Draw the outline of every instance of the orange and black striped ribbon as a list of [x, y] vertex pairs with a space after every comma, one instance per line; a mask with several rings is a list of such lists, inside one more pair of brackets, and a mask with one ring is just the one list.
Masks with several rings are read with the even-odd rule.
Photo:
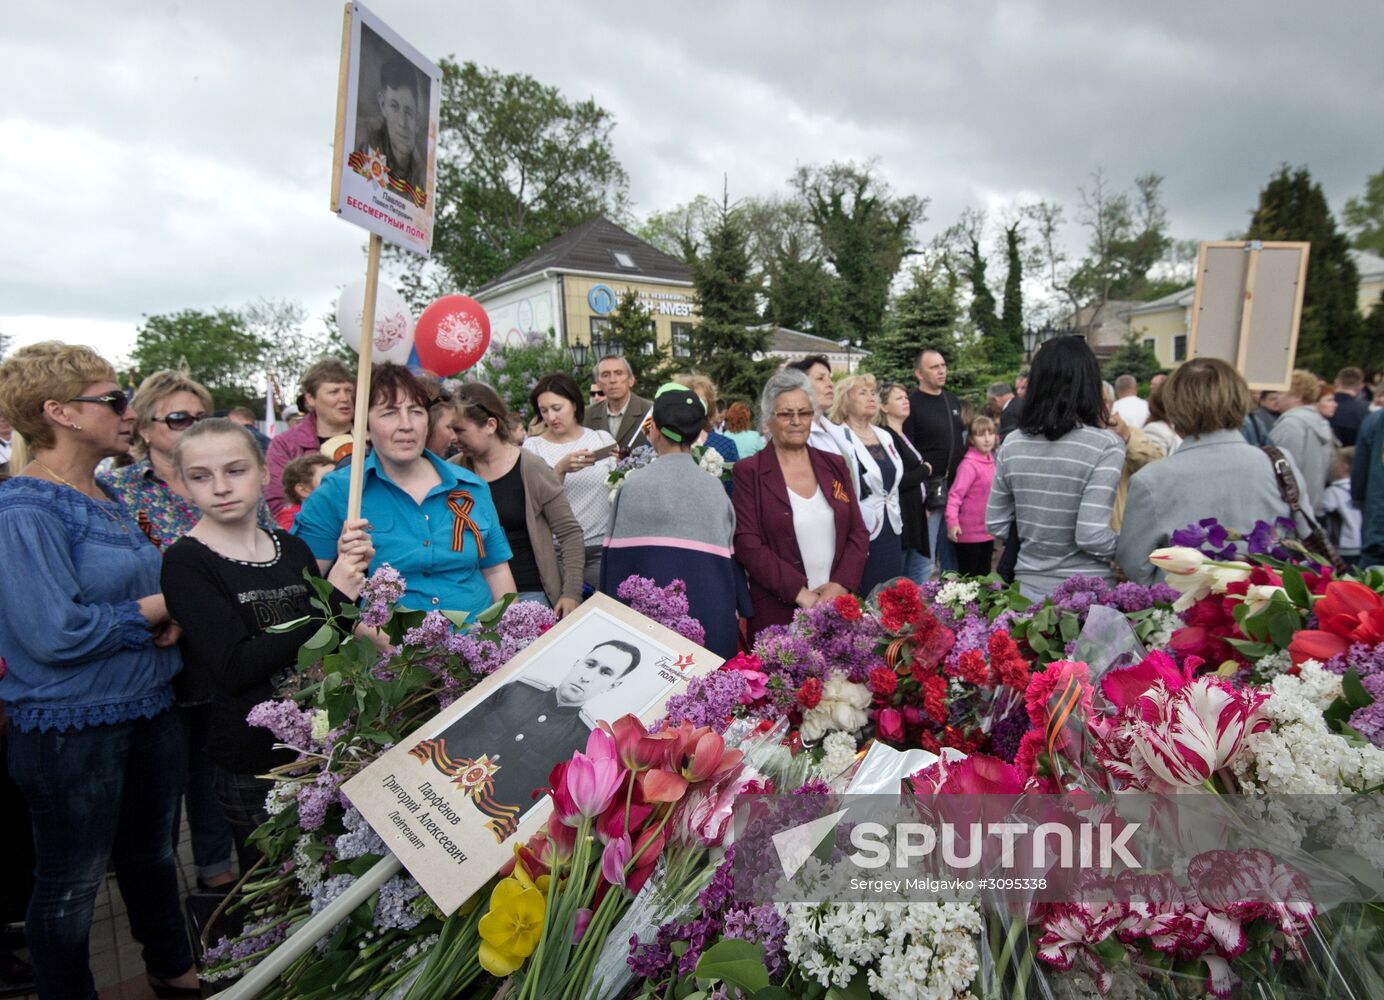
[[458, 489], [448, 493], [447, 505], [454, 515], [454, 521], [452, 537], [452, 550], [458, 552], [462, 552], [465, 532], [470, 530], [475, 540], [479, 559], [485, 559], [486, 552], [480, 529], [470, 515], [475, 503], [474, 499], [468, 490]]
[[[426, 203], [426, 191], [415, 187], [406, 180], [396, 177], [389, 173], [388, 187], [410, 199], [420, 208], [424, 207]], [[369, 177], [366, 167], [368, 157], [362, 152], [352, 152], [348, 158], [348, 164], [352, 170], [363, 176]]]
[[161, 548], [161, 544], [160, 540], [155, 534], [153, 524], [146, 510], [139, 510], [136, 515], [137, 524], [139, 528], [156, 548]]
[[910, 641], [911, 637], [907, 636], [898, 636], [888, 644], [884, 653], [884, 659], [887, 666], [893, 670], [897, 670], [904, 646]]
[[[489, 818], [486, 824], [498, 844], [502, 844], [517, 829], [520, 807], [516, 805], [505, 805], [494, 799], [494, 780], [492, 775], [478, 784], [463, 789], [464, 794], [471, 799], [478, 809]], [[422, 740], [408, 753], [422, 763], [430, 763], [447, 776], [459, 780], [464, 773], [477, 763], [473, 759], [449, 757], [444, 738]]]
[[1048, 756], [1056, 768], [1055, 746], [1058, 738], [1068, 720], [1079, 705], [1081, 696], [1080, 685], [1074, 677], [1069, 677], [1064, 689], [1052, 702], [1049, 707], [1049, 717], [1045, 733]]

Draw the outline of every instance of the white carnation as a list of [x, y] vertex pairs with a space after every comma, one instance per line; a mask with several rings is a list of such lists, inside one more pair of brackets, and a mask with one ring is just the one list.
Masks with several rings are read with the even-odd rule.
[[823, 740], [824, 755], [819, 767], [820, 772], [825, 779], [834, 778], [846, 771], [854, 762], [858, 751], [855, 738], [847, 732], [836, 731], [827, 734]]

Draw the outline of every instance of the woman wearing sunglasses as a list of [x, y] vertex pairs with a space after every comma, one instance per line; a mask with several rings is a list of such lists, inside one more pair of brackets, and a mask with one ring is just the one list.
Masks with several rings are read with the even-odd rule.
[[[183, 432], [208, 416], [213, 403], [209, 391], [183, 370], [162, 370], [149, 375], [140, 383], [131, 402], [137, 430], [131, 447], [136, 461], [101, 477], [102, 482], [123, 502], [152, 543], [162, 551], [191, 531], [201, 518], [201, 512], [187, 494], [173, 457], [174, 449]], [[186, 730], [185, 791], [190, 836], [200, 889], [204, 891], [223, 891], [236, 880], [232, 870], [233, 832], [212, 789], [213, 772], [206, 751], [213, 685], [204, 664], [189, 661], [175, 683], [178, 711]], [[261, 504], [261, 528], [268, 523], [268, 509]]]
[[0, 411], [29, 442], [33, 459], [0, 489], [0, 647], [9, 666], [0, 683], [10, 723], [8, 765], [31, 811], [36, 852], [35, 883], [25, 926], [38, 990], [41, 996], [96, 996], [87, 956], [95, 897], [111, 860], [154, 990], [161, 996], [194, 995], [197, 978], [180, 908], [172, 841], [180, 774], [168, 762], [180, 759], [184, 736], [173, 709], [172, 679], [182, 666], [160, 586], [160, 558], [131, 513], [94, 478], [99, 461], [129, 452], [134, 417], [108, 363], [89, 348], [49, 342], [22, 347], [0, 365]]

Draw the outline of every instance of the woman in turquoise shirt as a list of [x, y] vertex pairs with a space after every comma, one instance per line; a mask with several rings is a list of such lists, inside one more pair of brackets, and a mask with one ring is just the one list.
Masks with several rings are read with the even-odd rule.
[[[409, 609], [462, 611], [475, 615], [516, 588], [508, 564], [511, 552], [485, 482], [477, 476], [426, 451], [429, 399], [425, 388], [405, 366], [385, 363], [373, 369], [368, 421], [372, 450], [365, 460], [361, 515], [371, 526], [375, 555], [370, 572], [387, 562], [405, 578], [407, 589], [401, 604]], [[293, 531], [307, 543], [325, 573], [336, 557], [337, 540], [347, 515], [350, 468], [331, 473], [309, 497], [298, 514]]]

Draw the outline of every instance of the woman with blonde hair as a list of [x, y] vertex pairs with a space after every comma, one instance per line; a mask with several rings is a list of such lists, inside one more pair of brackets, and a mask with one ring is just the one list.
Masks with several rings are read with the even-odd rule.
[[0, 365], [0, 412], [31, 445], [32, 460], [0, 487], [0, 641], [8, 666], [0, 690], [9, 718], [9, 769], [30, 807], [36, 849], [35, 884], [26, 919], [27, 938], [40, 996], [94, 996], [96, 992], [88, 961], [95, 896], [112, 861], [135, 935], [141, 942], [150, 984], [161, 996], [197, 990], [197, 977], [179, 905], [178, 880], [172, 845], [181, 770], [168, 764], [182, 757], [183, 732], [173, 711], [172, 677], [179, 671], [178, 635], [160, 591], [160, 556], [128, 510], [95, 480], [97, 463], [129, 451], [134, 419], [111, 365], [89, 348], [49, 342], [22, 347]]
[[[703, 429], [694, 445], [703, 445], [717, 451], [727, 465], [739, 460], [741, 456], [737, 444], [729, 437], [713, 430], [718, 392], [714, 382], [706, 376], [696, 373], [675, 375], [673, 381], [690, 389], [697, 395], [706, 411], [707, 417]], [[725, 488], [730, 492], [730, 485], [728, 481]]]
[[[1245, 380], [1226, 362], [1212, 358], [1194, 358], [1178, 367], [1160, 388], [1162, 409], [1173, 430], [1183, 439], [1179, 447], [1165, 459], [1147, 464], [1131, 477], [1115, 559], [1131, 581], [1153, 583], [1157, 570], [1147, 559], [1152, 551], [1169, 545], [1172, 533], [1206, 518], [1215, 518], [1228, 528], [1250, 532], [1257, 520], [1273, 524], [1277, 518], [1288, 517], [1291, 511], [1280, 491], [1272, 460], [1263, 450], [1246, 442], [1239, 429], [1254, 403]], [[1297, 479], [1300, 496], [1307, 496], [1291, 455], [1286, 459]]]
[[875, 586], [903, 574], [903, 550], [900, 540], [903, 527], [900, 493], [904, 463], [893, 437], [875, 423], [881, 409], [874, 376], [870, 374], [849, 375], [836, 385], [833, 402], [827, 415], [829, 422], [846, 431], [836, 438], [843, 448], [849, 448], [854, 479], [862, 516], [870, 537], [868, 558], [861, 577], [860, 592], [867, 595]]

